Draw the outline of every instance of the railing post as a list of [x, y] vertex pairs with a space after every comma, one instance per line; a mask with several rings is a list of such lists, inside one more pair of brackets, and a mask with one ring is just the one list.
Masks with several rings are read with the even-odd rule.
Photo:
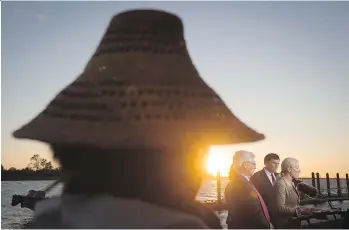
[[347, 182], [347, 196], [349, 196], [349, 182], [348, 173], [345, 174], [345, 179]]
[[338, 193], [337, 191], [338, 196], [342, 196], [342, 194], [340, 182], [339, 174], [338, 172], [336, 178], [337, 176], [337, 185]]
[[219, 203], [220, 205], [221, 201], [221, 183], [220, 172], [218, 169], [216, 178], [217, 182], [217, 203]]
[[321, 196], [322, 194], [321, 195], [320, 185], [320, 177], [319, 173], [316, 173], [317, 188], [318, 191]]
[[327, 193], [330, 198], [331, 195], [331, 191], [330, 184], [329, 173], [326, 173], [326, 177], [327, 187]]
[[316, 186], [315, 181], [315, 174], [316, 173], [312, 172], [312, 177], [311, 175], [312, 179], [312, 185], [315, 189]]

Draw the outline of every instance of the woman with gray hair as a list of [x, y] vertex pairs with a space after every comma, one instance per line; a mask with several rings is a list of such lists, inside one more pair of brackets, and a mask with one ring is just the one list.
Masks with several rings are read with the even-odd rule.
[[275, 213], [277, 217], [276, 220], [276, 227], [285, 229], [286, 228], [299, 228], [301, 223], [300, 221], [291, 221], [291, 218], [300, 214], [306, 214], [311, 212], [314, 210], [311, 208], [299, 207], [300, 197], [298, 189], [295, 185], [293, 181], [298, 179], [301, 171], [300, 169], [298, 160], [291, 158], [285, 158], [281, 165], [281, 176], [277, 180], [274, 186], [276, 198], [275, 201]]

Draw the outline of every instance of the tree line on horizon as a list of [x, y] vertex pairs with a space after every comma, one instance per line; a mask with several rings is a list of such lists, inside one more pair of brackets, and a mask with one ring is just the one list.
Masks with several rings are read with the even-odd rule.
[[25, 168], [19, 169], [12, 167], [5, 169], [3, 165], [1, 165], [1, 179], [2, 181], [15, 180], [38, 180], [55, 179], [59, 176], [60, 172], [60, 168], [58, 167], [54, 168], [52, 163], [46, 159], [41, 157], [37, 154], [36, 154], [31, 157], [29, 162]]

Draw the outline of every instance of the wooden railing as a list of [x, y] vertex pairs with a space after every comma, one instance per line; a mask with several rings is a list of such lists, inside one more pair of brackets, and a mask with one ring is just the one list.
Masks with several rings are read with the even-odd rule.
[[[349, 196], [349, 182], [348, 173], [346, 173], [345, 177], [346, 185], [346, 189], [345, 187], [343, 188], [340, 182], [341, 180], [339, 173], [336, 173], [336, 177], [337, 187], [335, 188], [331, 188], [330, 184], [330, 180], [329, 173], [326, 173], [326, 189], [321, 189], [320, 178], [321, 180], [319, 173], [316, 173], [316, 175], [313, 171], [312, 176], [312, 186], [317, 188], [317, 189], [322, 197], [326, 196], [328, 197], [337, 196], [341, 197], [342, 196]], [[334, 194], [331, 192], [334, 191]], [[325, 191], [326, 195], [324, 193]]]

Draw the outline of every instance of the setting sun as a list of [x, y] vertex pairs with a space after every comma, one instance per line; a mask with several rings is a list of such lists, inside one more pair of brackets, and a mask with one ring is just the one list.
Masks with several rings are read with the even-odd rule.
[[225, 177], [228, 176], [230, 167], [232, 162], [231, 157], [231, 151], [227, 151], [226, 149], [222, 147], [214, 146], [215, 147], [211, 147], [209, 151], [209, 155], [207, 161], [207, 172], [213, 175], [216, 175], [219, 170], [221, 174], [221, 176]]

